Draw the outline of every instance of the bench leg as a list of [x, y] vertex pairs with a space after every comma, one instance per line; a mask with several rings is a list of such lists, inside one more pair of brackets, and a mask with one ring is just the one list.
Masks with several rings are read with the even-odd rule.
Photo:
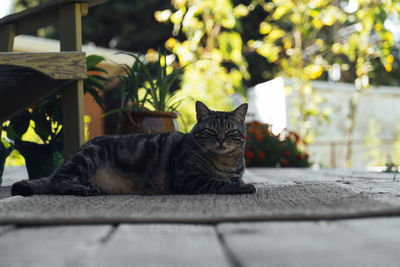
[[[0, 28], [0, 52], [12, 52], [14, 43], [15, 33], [15, 24], [9, 24], [1, 27]], [[2, 126], [4, 122], [0, 120], [0, 141], [1, 143], [2, 135]]]
[[75, 81], [70, 84], [66, 86], [62, 89], [62, 103], [63, 125], [64, 147], [64, 159], [66, 159], [81, 146], [84, 142], [84, 120], [83, 87], [83, 81]]
[[[62, 100], [63, 122], [64, 148], [64, 158], [66, 159], [84, 143], [84, 120], [83, 97], [83, 81], [74, 81], [74, 82], [62, 89]], [[59, 9], [59, 21], [60, 43], [60, 47], [61, 51], [81, 51], [82, 45], [81, 18], [81, 4], [76, 3], [66, 5]]]
[[0, 27], [0, 52], [11, 52], [13, 49], [14, 40], [15, 36], [15, 24], [9, 24]]

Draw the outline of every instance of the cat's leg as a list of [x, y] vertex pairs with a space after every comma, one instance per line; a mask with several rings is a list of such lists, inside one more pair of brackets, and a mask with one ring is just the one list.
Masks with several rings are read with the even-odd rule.
[[256, 193], [256, 188], [251, 184], [247, 184], [242, 182], [222, 180], [214, 177], [200, 176], [186, 176], [176, 180], [176, 193], [191, 194], [207, 194], [205, 193], [214, 194], [252, 194]]
[[80, 177], [75, 177], [71, 176], [65, 177], [55, 175], [52, 181], [51, 185], [53, 194], [66, 195], [88, 196], [92, 196], [106, 194], [98, 186], [91, 183], [84, 184], [80, 184], [78, 181]]
[[100, 162], [93, 146], [84, 146], [68, 160], [61, 165], [51, 176], [51, 187], [54, 194], [67, 195], [90, 196], [105, 194], [98, 186], [90, 182], [89, 183], [89, 178], [93, 176], [99, 167]]

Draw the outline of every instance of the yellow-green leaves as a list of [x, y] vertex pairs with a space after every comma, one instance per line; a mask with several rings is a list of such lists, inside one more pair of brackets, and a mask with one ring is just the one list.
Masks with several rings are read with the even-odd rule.
[[241, 18], [247, 16], [249, 13], [250, 12], [249, 7], [246, 6], [242, 4], [237, 5], [239, 6], [234, 7], [233, 11], [234, 15], [238, 18]]
[[322, 66], [321, 65], [313, 64], [309, 64], [311, 65], [306, 66], [304, 70], [308, 75], [308, 77], [313, 80], [314, 80], [320, 77], [322, 74], [324, 70]]
[[[243, 93], [242, 78], [250, 78], [247, 69], [247, 64], [242, 54], [243, 48], [243, 42], [239, 30], [238, 19], [248, 15], [254, 4], [248, 6], [241, 4], [233, 6], [231, 0], [173, 0], [172, 4], [176, 10], [169, 13], [165, 11], [156, 12], [155, 16], [158, 21], [163, 22], [169, 16], [169, 21], [174, 24], [173, 35], [165, 43], [165, 47], [177, 56], [177, 61], [175, 65], [186, 65], [179, 95], [186, 100], [181, 105], [179, 111], [186, 122], [180, 124], [188, 131], [195, 122], [193, 110], [194, 100], [200, 100], [212, 104], [218, 102], [218, 109], [232, 109], [230, 96], [238, 92]], [[228, 69], [222, 66], [225, 62], [235, 67]]]
[[291, 10], [295, 7], [295, 5], [293, 1], [274, 1], [276, 6], [276, 8], [272, 15], [272, 18], [275, 20], [279, 20]]
[[217, 38], [218, 45], [221, 52], [224, 58], [231, 60], [235, 63], [238, 64], [242, 63], [243, 60], [242, 55], [242, 47], [243, 45], [241, 36], [236, 32], [222, 32]]
[[171, 13], [171, 11], [169, 10], [165, 10], [161, 11], [156, 11], [154, 14], [155, 19], [159, 22], [163, 22], [162, 23], [166, 22], [170, 19]]
[[268, 22], [264, 21], [260, 23], [259, 28], [259, 32], [260, 34], [265, 35], [269, 33], [272, 29], [272, 27]]

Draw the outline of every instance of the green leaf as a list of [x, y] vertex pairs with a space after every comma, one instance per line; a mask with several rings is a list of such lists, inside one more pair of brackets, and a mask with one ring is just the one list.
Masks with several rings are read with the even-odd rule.
[[104, 101], [102, 97], [98, 94], [98, 91], [93, 88], [88, 88], [87, 92], [91, 94], [95, 100], [98, 105], [103, 109], [104, 109]]
[[90, 55], [86, 57], [86, 59], [87, 69], [89, 70], [95, 67], [95, 65], [96, 65], [101, 62], [105, 60], [104, 57], [96, 55]]
[[[95, 71], [102, 72], [106, 74], [108, 74], [108, 73], [105, 69], [98, 67], [93, 67], [86, 69], [89, 71]], [[94, 75], [89, 75], [92, 76]]]
[[[101, 90], [105, 89], [104, 88], [104, 82], [99, 80], [98, 78], [91, 76], [90, 75], [87, 79], [87, 86], [86, 86], [87, 88], [96, 87]], [[94, 91], [96, 91], [95, 89]]]
[[7, 137], [13, 140], [20, 139], [21, 139], [23, 134], [27, 131], [31, 118], [31, 114], [27, 111], [25, 111], [11, 119], [10, 123], [6, 129], [7, 135]]
[[38, 113], [34, 113], [32, 119], [35, 123], [34, 130], [35, 132], [42, 140], [44, 142], [50, 141], [50, 139], [53, 133], [52, 128], [51, 120], [48, 120], [46, 114]]

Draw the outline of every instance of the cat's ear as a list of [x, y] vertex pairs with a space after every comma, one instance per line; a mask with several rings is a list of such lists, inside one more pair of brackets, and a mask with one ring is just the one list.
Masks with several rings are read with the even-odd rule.
[[210, 111], [207, 106], [203, 103], [199, 101], [196, 101], [196, 113], [197, 121], [199, 121], [204, 117], [210, 114]]
[[237, 108], [233, 111], [233, 117], [237, 120], [243, 123], [245, 120], [245, 119], [247, 112], [248, 108], [248, 104], [247, 103], [243, 103], [245, 104], [242, 104]]

